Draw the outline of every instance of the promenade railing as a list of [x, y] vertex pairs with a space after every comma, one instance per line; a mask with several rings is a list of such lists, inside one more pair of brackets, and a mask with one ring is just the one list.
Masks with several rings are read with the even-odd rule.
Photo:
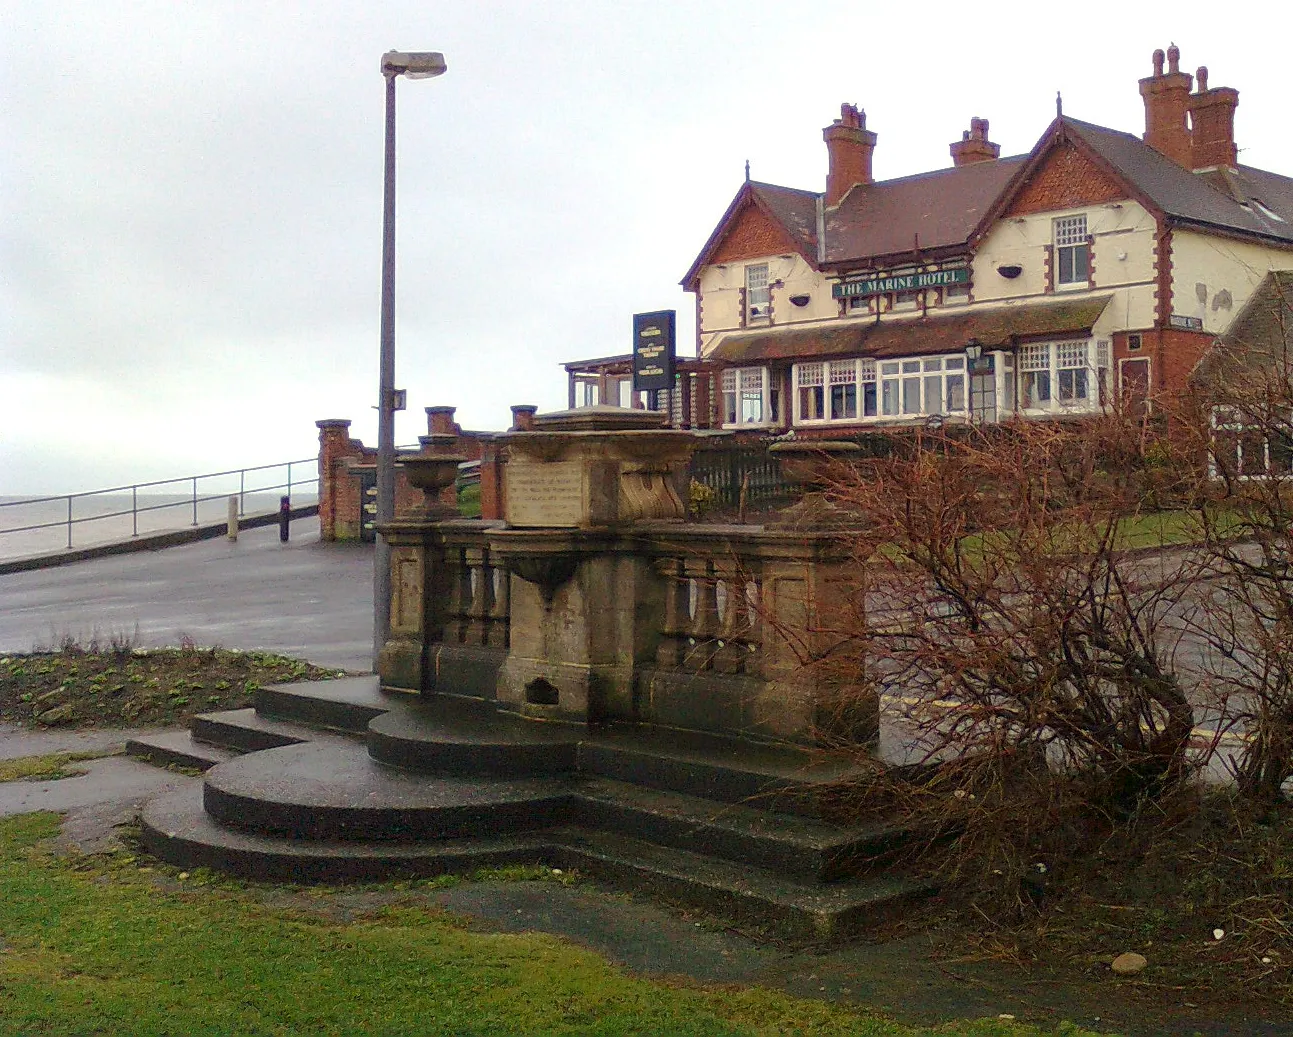
[[59, 529], [65, 529], [64, 546], [70, 551], [74, 546], [135, 537], [148, 533], [219, 521], [227, 517], [228, 498], [237, 496], [239, 518], [247, 515], [249, 502], [254, 511], [268, 511], [278, 507], [278, 497], [289, 496], [294, 507], [318, 502], [318, 458], [310, 458], [124, 485], [78, 493], [9, 499], [0, 498], [0, 558], [56, 548], [50, 534]]

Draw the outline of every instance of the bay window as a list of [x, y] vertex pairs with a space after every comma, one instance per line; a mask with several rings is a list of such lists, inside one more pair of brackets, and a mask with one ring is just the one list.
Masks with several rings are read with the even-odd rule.
[[1054, 343], [1035, 343], [1021, 347], [1018, 354], [1018, 402], [1021, 410], [1034, 413], [1058, 413], [1096, 409], [1103, 402], [1102, 395], [1108, 380], [1109, 350], [1107, 342], [1085, 340]]
[[757, 425], [776, 423], [779, 419], [780, 394], [769, 375], [768, 369], [761, 367], [724, 369], [722, 376], [722, 422], [724, 426]]
[[879, 418], [911, 418], [965, 414], [967, 406], [966, 363], [963, 355], [878, 361], [865, 358], [797, 364], [794, 368], [794, 422], [799, 423], [864, 421]]

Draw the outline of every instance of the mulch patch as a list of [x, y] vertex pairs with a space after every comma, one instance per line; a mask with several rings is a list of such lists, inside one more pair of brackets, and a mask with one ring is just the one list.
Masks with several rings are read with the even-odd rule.
[[192, 647], [149, 649], [123, 647], [104, 651], [65, 650], [0, 656], [0, 720], [35, 728], [66, 727], [162, 726], [184, 724], [192, 714], [248, 707], [257, 688], [267, 685], [344, 676], [344, 672], [265, 652]]

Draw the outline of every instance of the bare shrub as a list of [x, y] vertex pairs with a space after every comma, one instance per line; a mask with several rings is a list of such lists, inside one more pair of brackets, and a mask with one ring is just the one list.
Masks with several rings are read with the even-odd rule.
[[1293, 773], [1293, 479], [1293, 276], [1273, 276], [1262, 304], [1248, 310], [1234, 338], [1215, 347], [1201, 364], [1190, 405], [1192, 421], [1181, 423], [1195, 432], [1194, 448], [1204, 480], [1197, 514], [1212, 578], [1206, 606], [1195, 613], [1193, 627], [1209, 648], [1208, 677], [1229, 703], [1225, 720], [1242, 733], [1241, 749], [1234, 759], [1235, 778], [1242, 794], [1273, 800]]
[[1194, 707], [1172, 663], [1180, 627], [1172, 618], [1195, 582], [1196, 562], [1189, 553], [1143, 552], [1134, 547], [1148, 519], [1145, 502], [1173, 499], [1189, 486], [1168, 442], [1121, 410], [1078, 423], [1031, 422], [925, 431], [902, 456], [875, 459], [831, 487], [832, 501], [859, 517], [861, 528], [852, 534], [859, 570], [866, 574], [866, 614], [842, 623], [829, 662], [855, 683], [881, 695], [919, 763], [943, 762], [901, 793], [933, 819], [935, 832], [961, 831], [954, 866], [1026, 877], [1038, 846], [1075, 848], [1103, 827], [1180, 787], [1188, 774]]

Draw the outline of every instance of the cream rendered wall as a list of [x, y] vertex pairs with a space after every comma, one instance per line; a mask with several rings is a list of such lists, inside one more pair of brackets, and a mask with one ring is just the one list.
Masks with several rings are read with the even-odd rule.
[[1204, 331], [1222, 334], [1268, 271], [1293, 269], [1293, 248], [1283, 249], [1190, 231], [1174, 230], [1172, 236], [1173, 314], [1202, 318]]
[[[798, 254], [792, 256], [778, 255], [707, 266], [701, 269], [699, 284], [701, 307], [701, 352], [706, 354], [714, 343], [716, 333], [741, 329], [739, 302], [745, 283], [745, 266], [767, 262], [770, 282], [783, 281], [783, 287], [771, 289], [775, 327], [833, 318], [838, 315], [838, 305], [831, 295], [831, 281], [816, 271]], [[810, 295], [808, 306], [797, 307], [790, 303], [790, 296]]]
[[[1086, 213], [1088, 232], [1094, 239], [1092, 254], [1097, 292], [1121, 288], [1106, 315], [1117, 318], [1117, 328], [1147, 328], [1154, 324], [1153, 295], [1156, 224], [1151, 214], [1138, 203], [1130, 200], [1000, 220], [982, 241], [971, 264], [976, 303], [1039, 296], [1050, 298], [1070, 294], [1083, 295], [1082, 289], [1068, 289], [1045, 295], [1045, 247], [1053, 243], [1053, 221], [1058, 217]], [[1013, 280], [1002, 277], [996, 268], [1007, 265], [1022, 266], [1022, 274]]]

